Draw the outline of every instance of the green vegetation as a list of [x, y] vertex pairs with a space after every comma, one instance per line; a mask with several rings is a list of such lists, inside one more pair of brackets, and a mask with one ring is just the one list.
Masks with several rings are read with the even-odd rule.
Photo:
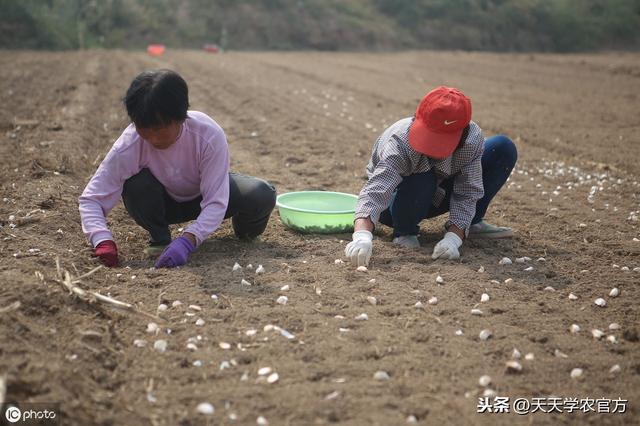
[[0, 48], [67, 49], [102, 47], [111, 48], [139, 48], [155, 41], [173, 47], [200, 48], [203, 43], [219, 43], [222, 47], [232, 49], [316, 49], [320, 50], [447, 49], [514, 51], [553, 51], [564, 52], [606, 49], [637, 49], [640, 45], [640, 0], [0, 0]]

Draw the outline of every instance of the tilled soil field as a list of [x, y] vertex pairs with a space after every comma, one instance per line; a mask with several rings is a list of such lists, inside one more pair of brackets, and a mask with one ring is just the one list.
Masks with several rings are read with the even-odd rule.
[[[640, 184], [640, 55], [627, 54], [573, 55], [507, 55], [449, 52], [413, 52], [394, 54], [279, 53], [232, 53], [217, 56], [195, 51], [169, 51], [162, 59], [120, 50], [67, 53], [0, 52], [0, 188], [0, 377], [5, 379], [7, 401], [59, 403], [61, 425], [159, 425], [256, 424], [260, 415], [271, 424], [471, 424], [635, 424], [640, 423], [640, 229]], [[520, 152], [516, 169], [488, 212], [487, 220], [516, 229], [515, 239], [464, 243], [461, 261], [431, 261], [430, 253], [441, 232], [445, 217], [423, 222], [420, 251], [406, 251], [393, 247], [389, 228], [379, 227], [371, 266], [366, 274], [339, 262], [350, 235], [315, 236], [292, 233], [281, 224], [275, 211], [261, 242], [249, 244], [235, 240], [229, 222], [207, 240], [184, 268], [154, 271], [142, 252], [148, 237], [118, 205], [108, 218], [121, 253], [121, 267], [86, 274], [98, 265], [80, 229], [77, 199], [94, 170], [127, 123], [121, 99], [133, 76], [148, 68], [173, 68], [189, 82], [192, 108], [208, 113], [227, 131], [234, 171], [266, 178], [282, 192], [313, 189], [358, 193], [365, 179], [365, 167], [374, 140], [387, 124], [412, 114], [421, 96], [440, 83], [461, 88], [473, 101], [475, 118], [488, 136], [503, 132], [515, 141]], [[625, 414], [538, 413], [527, 415], [478, 413], [478, 397], [628, 399]], [[66, 271], [74, 285], [132, 304], [133, 309], [118, 309], [72, 294], [63, 286]], [[210, 403], [216, 408], [212, 416], [198, 413], [199, 403]], [[521, 372], [506, 370], [516, 350]], [[158, 339], [168, 342], [165, 353], [153, 348]], [[492, 377], [487, 387], [478, 383], [483, 374]], [[387, 372], [389, 380], [375, 380], [377, 371]], [[478, 338], [485, 328], [492, 332], [487, 341]], [[504, 256], [515, 261], [510, 265], [498, 264]], [[583, 369], [580, 378], [570, 376], [575, 368]], [[289, 298], [285, 305], [275, 302], [283, 294]], [[593, 304], [603, 297], [607, 306]], [[236, 262], [244, 269], [232, 272]]]

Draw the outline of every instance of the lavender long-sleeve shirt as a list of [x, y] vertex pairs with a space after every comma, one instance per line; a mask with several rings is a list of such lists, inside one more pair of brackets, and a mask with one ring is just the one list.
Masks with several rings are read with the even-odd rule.
[[202, 112], [189, 111], [177, 141], [167, 149], [157, 149], [141, 138], [133, 124], [129, 125], [114, 144], [87, 185], [79, 200], [79, 206], [83, 232], [94, 247], [102, 241], [114, 239], [107, 226], [106, 217], [121, 197], [124, 182], [144, 168], [148, 168], [164, 187], [172, 198], [179, 202], [192, 200], [202, 195], [200, 216], [184, 230], [196, 236], [198, 246], [213, 232], [218, 228], [224, 218], [229, 198], [229, 153], [225, 134], [221, 127], [212, 119]]

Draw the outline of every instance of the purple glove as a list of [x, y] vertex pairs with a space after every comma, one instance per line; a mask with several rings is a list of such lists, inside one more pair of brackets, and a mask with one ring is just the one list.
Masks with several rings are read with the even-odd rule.
[[188, 237], [180, 236], [170, 243], [164, 250], [155, 263], [156, 268], [168, 267], [170, 268], [183, 265], [187, 262], [189, 254], [195, 249], [195, 247]]

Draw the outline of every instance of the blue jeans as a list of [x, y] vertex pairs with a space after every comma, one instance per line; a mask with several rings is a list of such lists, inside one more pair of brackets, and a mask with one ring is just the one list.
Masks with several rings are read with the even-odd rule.
[[[437, 177], [434, 170], [406, 176], [396, 189], [389, 208], [382, 212], [379, 222], [394, 228], [394, 237], [405, 235], [417, 235], [419, 231], [419, 224], [423, 219], [438, 216], [449, 211], [449, 203], [453, 190], [454, 177], [444, 180], [440, 186], [445, 189], [446, 195], [440, 206], [434, 208], [432, 201], [437, 189]], [[484, 150], [481, 161], [484, 196], [476, 203], [476, 212], [471, 224], [479, 223], [483, 218], [491, 201], [505, 183], [517, 161], [517, 150], [515, 145], [507, 136], [498, 135], [485, 139]]]

